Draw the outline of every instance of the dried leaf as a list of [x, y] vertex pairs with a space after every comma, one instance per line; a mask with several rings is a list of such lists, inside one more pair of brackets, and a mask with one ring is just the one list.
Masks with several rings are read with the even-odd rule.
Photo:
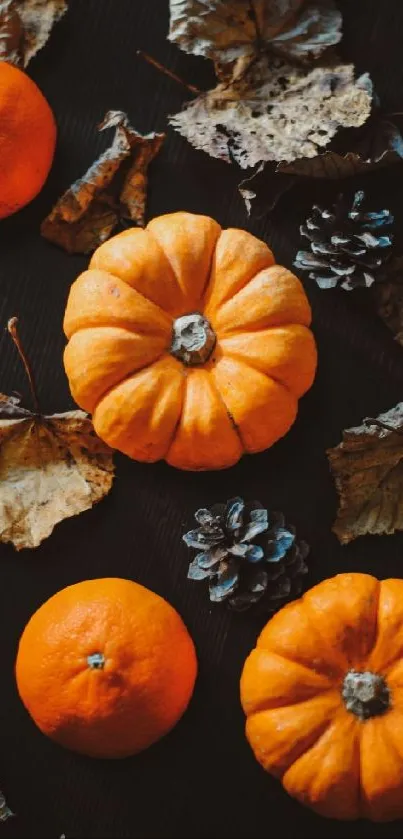
[[7, 396], [0, 393], [0, 541], [13, 543], [17, 550], [36, 547], [51, 533], [58, 522], [88, 509], [108, 493], [112, 485], [114, 469], [111, 450], [95, 434], [91, 421], [87, 415], [80, 410], [48, 416], [41, 415], [33, 371], [20, 338], [17, 316], [8, 321], [7, 328], [24, 367], [30, 388], [33, 411], [21, 408], [19, 395]]
[[0, 419], [19, 419], [27, 417], [32, 417], [35, 415], [29, 410], [24, 408], [20, 405], [21, 397], [16, 395], [8, 396], [0, 393]]
[[388, 163], [396, 162], [403, 157], [403, 141], [402, 132], [397, 122], [401, 122], [402, 113], [390, 113], [382, 107], [381, 100], [375, 90], [373, 94], [372, 111], [370, 117], [360, 129], [353, 132], [347, 131], [338, 139], [347, 144], [344, 149], [353, 148], [364, 162], [374, 164], [383, 163], [386, 155]]
[[378, 161], [364, 160], [357, 152], [350, 152], [343, 154], [332, 151], [327, 151], [314, 157], [298, 159], [290, 163], [280, 163], [277, 168], [277, 173], [299, 176], [303, 176], [320, 179], [338, 180], [372, 171], [380, 166], [385, 166], [398, 161], [398, 156], [392, 151], [387, 151]]
[[120, 197], [120, 201], [125, 209], [124, 215], [136, 223], [140, 226], [144, 225], [144, 218], [147, 195], [148, 175], [148, 167], [159, 151], [165, 138], [165, 134], [160, 134], [153, 133], [144, 136], [138, 135], [139, 140], [135, 158], [126, 175]]
[[320, 0], [320, 2], [306, 2], [297, 18], [284, 27], [276, 36], [271, 39], [271, 48], [285, 58], [302, 61], [306, 59], [317, 59], [327, 49], [340, 42], [342, 35], [342, 15], [332, 0]]
[[367, 73], [355, 81], [353, 65], [317, 66], [307, 72], [302, 67], [286, 64], [279, 58], [271, 60], [264, 56], [258, 60], [250, 63], [246, 71], [239, 64], [234, 68], [232, 82], [221, 83], [213, 90], [198, 97], [181, 112], [170, 119], [173, 127], [193, 145], [214, 157], [230, 162], [234, 160], [243, 168], [253, 167], [264, 161], [292, 161], [298, 158], [311, 158], [316, 156], [322, 147], [326, 146], [341, 126], [359, 126], [370, 116], [372, 85]]
[[278, 0], [274, 3], [268, 3], [264, 0], [254, 0], [252, 13], [252, 4], [243, 0], [176, 0], [170, 0], [170, 28], [168, 38], [186, 52], [212, 59], [219, 63], [231, 63], [242, 56], [255, 54], [257, 47], [257, 24], [263, 33], [275, 35], [301, 5], [304, 0]]
[[41, 229], [42, 236], [57, 245], [63, 248], [69, 253], [78, 253], [87, 254], [94, 250], [111, 235], [119, 221], [118, 213], [112, 201], [108, 200], [108, 196], [102, 196], [98, 199], [94, 198], [82, 216], [75, 219], [74, 212], [70, 212], [70, 197], [73, 193], [69, 190], [59, 200], [47, 218], [42, 222]]
[[332, 150], [311, 159], [302, 159], [289, 163], [280, 163], [277, 168], [277, 172], [324, 179], [339, 179], [366, 173], [378, 168], [396, 163], [403, 157], [403, 139], [401, 130], [394, 120], [400, 114], [389, 114], [382, 108], [378, 95], [373, 91], [372, 111], [369, 117], [361, 127], [341, 131], [333, 144]]
[[22, 22], [17, 10], [17, 0], [1, 0], [0, 5], [0, 60], [6, 60], [11, 63], [19, 64], [21, 63], [19, 51], [23, 36]]
[[[400, 159], [403, 159], [403, 138], [402, 134], [400, 130], [395, 124], [389, 123], [389, 124], [385, 122], [385, 133], [390, 147]], [[378, 159], [382, 159], [383, 155], [382, 156]]]
[[251, 176], [241, 181], [238, 186], [238, 190], [245, 203], [247, 213], [249, 217], [253, 213], [258, 218], [269, 213], [276, 207], [284, 193], [289, 191], [295, 185], [297, 178], [293, 176], [281, 175], [276, 174], [276, 168], [271, 164], [263, 164], [262, 162]]
[[403, 138], [399, 127], [390, 119], [384, 115], [375, 113], [369, 119], [361, 131], [356, 139], [355, 148], [364, 163], [370, 164], [374, 167], [376, 164], [383, 163], [387, 156], [387, 162], [396, 162], [403, 157]]
[[96, 437], [91, 421], [84, 412], [78, 410], [50, 416], [32, 415], [23, 419], [0, 419], [0, 541], [13, 543], [17, 550], [36, 547], [51, 534], [56, 524], [64, 519], [78, 514], [90, 508], [107, 494], [112, 486], [114, 469], [111, 450]]
[[376, 308], [379, 314], [394, 335], [396, 341], [403, 346], [403, 257], [397, 257], [388, 263], [387, 268], [387, 277], [386, 281], [378, 284], [373, 288], [372, 292], [374, 296]]
[[132, 128], [125, 113], [118, 111], [109, 111], [100, 125], [99, 130], [116, 128], [112, 143], [87, 171], [83, 177], [78, 180], [65, 192], [41, 226], [41, 232], [43, 236], [71, 253], [90, 253], [109, 237], [123, 216], [140, 225], [144, 224], [148, 167], [162, 145], [165, 135], [153, 133], [143, 136]]
[[339, 508], [333, 529], [341, 543], [345, 544], [362, 535], [371, 534], [391, 534], [397, 530], [403, 530], [403, 403], [400, 404], [373, 420], [364, 420], [362, 425], [344, 430], [342, 443], [327, 452], [329, 461], [339, 495]]
[[245, 57], [251, 57], [268, 48], [289, 58], [302, 60], [307, 57], [318, 57], [324, 50], [340, 41], [342, 17], [333, 0], [322, 0], [318, 2], [305, 2], [301, 0], [276, 0], [272, 3], [265, 0], [229, 0], [170, 0], [170, 24], [169, 39], [186, 52], [212, 59], [220, 66], [228, 64]]
[[256, 193], [252, 189], [246, 188], [243, 185], [244, 182], [241, 182], [238, 186], [238, 190], [240, 194], [244, 201], [246, 210], [249, 217], [252, 210], [252, 203], [256, 197]]
[[54, 26], [67, 10], [67, 0], [0, 0], [0, 59], [25, 67], [46, 43]]

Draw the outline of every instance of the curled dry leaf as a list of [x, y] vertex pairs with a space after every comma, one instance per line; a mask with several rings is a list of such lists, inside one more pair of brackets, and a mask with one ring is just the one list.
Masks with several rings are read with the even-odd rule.
[[170, 0], [170, 24], [169, 39], [186, 52], [214, 60], [219, 74], [221, 67], [245, 57], [251, 57], [268, 48], [290, 59], [317, 58], [324, 50], [340, 41], [342, 17], [333, 0], [323, 0], [319, 2], [299, 0], [249, 0]]
[[343, 432], [343, 441], [336, 447], [327, 451], [330, 466], [334, 476], [339, 496], [339, 508], [333, 530], [342, 544], [348, 543], [359, 536], [370, 534], [391, 534], [397, 530], [403, 530], [403, 402], [372, 420], [364, 420], [362, 425], [350, 428]]
[[36, 547], [50, 535], [57, 523], [90, 508], [107, 494], [112, 486], [114, 471], [112, 452], [95, 434], [90, 418], [83, 412], [78, 410], [49, 416], [42, 415], [39, 411], [32, 373], [26, 358], [17, 333], [17, 321], [14, 317], [9, 322], [8, 328], [22, 358], [30, 383], [35, 408], [34, 413], [21, 407], [19, 397], [0, 395], [0, 541], [13, 543], [17, 550]]
[[277, 168], [277, 173], [299, 176], [303, 176], [320, 179], [338, 180], [372, 171], [381, 165], [385, 166], [398, 161], [400, 157], [392, 151], [385, 151], [384, 155], [376, 161], [364, 160], [358, 152], [339, 153], [332, 151], [327, 151], [310, 159], [306, 158], [298, 159], [290, 163], [280, 163]]
[[41, 232], [44, 237], [71, 253], [90, 253], [109, 237], [123, 217], [143, 226], [147, 193], [148, 166], [157, 154], [166, 135], [154, 133], [142, 135], [131, 126], [125, 113], [118, 111], [109, 111], [100, 125], [99, 130], [115, 128], [115, 134], [112, 143], [87, 171], [83, 177], [78, 180], [63, 194], [41, 226]]
[[[387, 166], [399, 161], [403, 155], [403, 140], [397, 126], [392, 126], [389, 133], [384, 130], [384, 120], [375, 122], [371, 116], [361, 129], [348, 129], [340, 135], [365, 132], [359, 143], [353, 143], [358, 151], [348, 152], [328, 150], [312, 158], [299, 158], [289, 163], [267, 164], [261, 163], [250, 177], [240, 182], [238, 189], [245, 202], [248, 215], [259, 205], [261, 215], [270, 212], [276, 205], [280, 197], [297, 183], [299, 177], [334, 180], [339, 180], [366, 173], [383, 166]], [[372, 127], [366, 127], [372, 121]]]
[[355, 81], [353, 65], [317, 66], [307, 72], [301, 67], [283, 63], [281, 59], [264, 56], [253, 62], [243, 71], [239, 63], [234, 69], [232, 82], [221, 83], [213, 90], [198, 97], [181, 112], [171, 118], [172, 126], [193, 145], [214, 157], [230, 162], [234, 160], [243, 168], [253, 167], [264, 161], [292, 161], [300, 157], [313, 158], [328, 143], [340, 127], [360, 126], [368, 117], [371, 109], [372, 85], [367, 73]]
[[[373, 94], [372, 110], [371, 114], [365, 125], [355, 132], [353, 137], [344, 137], [344, 141], [349, 143], [350, 149], [352, 142], [355, 150], [364, 162], [374, 164], [383, 163], [386, 156], [388, 163], [396, 162], [403, 157], [402, 113], [390, 113], [382, 107], [381, 101], [376, 91]], [[352, 132], [345, 132], [346, 136]]]
[[397, 257], [389, 262], [387, 266], [387, 277], [385, 281], [374, 286], [372, 291], [378, 313], [392, 332], [397, 342], [403, 346], [403, 257]]
[[46, 43], [54, 25], [64, 14], [67, 10], [67, 0], [0, 0], [0, 59], [25, 67], [29, 62]]
[[[403, 156], [403, 141], [399, 127], [376, 111], [361, 128], [342, 131], [336, 139], [336, 146], [345, 148], [353, 144], [356, 152], [328, 150], [312, 158], [300, 158], [288, 163], [283, 162], [276, 165], [269, 163], [260, 165], [252, 176], [239, 184], [239, 192], [244, 199], [248, 214], [259, 205], [261, 214], [269, 212], [275, 207], [282, 194], [297, 183], [297, 177], [334, 180], [339, 180], [366, 173], [378, 168], [397, 163]], [[393, 283], [385, 295], [380, 294], [380, 298], [386, 297], [386, 307], [397, 289]], [[403, 317], [400, 329], [403, 329]]]
[[297, 178], [291, 175], [281, 175], [276, 174], [276, 168], [274, 164], [270, 163], [265, 164], [261, 163], [250, 177], [243, 179], [238, 185], [238, 190], [244, 201], [248, 216], [253, 212], [259, 218], [270, 212], [276, 207], [284, 193], [288, 192], [297, 183]]
[[373, 170], [379, 166], [387, 165], [399, 159], [393, 152], [387, 152], [379, 162], [364, 161], [358, 154], [350, 152], [343, 155], [332, 151], [327, 151], [312, 158], [301, 158], [289, 163], [280, 163], [276, 165], [272, 163], [260, 164], [250, 177], [241, 181], [238, 186], [238, 190], [245, 203], [248, 215], [257, 213], [259, 217], [271, 212], [277, 205], [283, 194], [294, 187], [298, 182], [298, 178], [308, 178], [338, 180]]

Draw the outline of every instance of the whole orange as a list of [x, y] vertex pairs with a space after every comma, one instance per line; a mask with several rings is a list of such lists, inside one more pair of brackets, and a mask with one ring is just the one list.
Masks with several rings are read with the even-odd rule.
[[6, 62], [0, 60], [0, 219], [10, 215], [29, 203], [38, 193], [44, 184], [51, 166], [56, 142], [56, 126], [53, 114], [45, 98], [35, 83], [22, 71]]
[[197, 670], [197, 662], [193, 642], [181, 618], [171, 605], [147, 588], [128, 580], [112, 578], [85, 581], [65, 588], [46, 601], [30, 619], [21, 637], [16, 664], [16, 675], [19, 694], [28, 711], [42, 732], [67, 748], [95, 757], [118, 758], [134, 754], [146, 748], [166, 734], [177, 722], [185, 710], [192, 694]]

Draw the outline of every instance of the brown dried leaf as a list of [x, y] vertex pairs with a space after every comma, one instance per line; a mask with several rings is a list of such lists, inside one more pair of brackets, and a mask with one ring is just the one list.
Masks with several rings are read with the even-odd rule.
[[391, 534], [397, 530], [403, 530], [403, 403], [400, 404], [373, 420], [364, 420], [362, 425], [344, 430], [342, 443], [327, 452], [330, 465], [339, 495], [339, 508], [333, 530], [342, 544], [346, 544], [359, 536], [370, 534]]
[[399, 157], [394, 151], [386, 151], [382, 158], [376, 161], [364, 160], [358, 153], [350, 152], [343, 155], [332, 151], [327, 151], [312, 158], [302, 158], [289, 163], [280, 163], [277, 168], [278, 173], [325, 179], [337, 180], [367, 172], [399, 161]]
[[0, 541], [13, 543], [17, 550], [36, 547], [51, 534], [56, 524], [64, 519], [78, 514], [90, 508], [107, 494], [112, 486], [114, 470], [111, 450], [95, 436], [91, 420], [84, 412], [78, 410], [50, 416], [32, 416], [22, 419], [0, 419]]
[[353, 65], [316, 66], [308, 72], [300, 66], [286, 64], [278, 58], [270, 60], [265, 56], [250, 62], [245, 72], [245, 62], [240, 61], [233, 71], [232, 82], [221, 83], [213, 90], [198, 97], [181, 112], [170, 119], [173, 127], [193, 145], [214, 157], [230, 162], [234, 160], [243, 168], [253, 167], [264, 161], [290, 162], [298, 158], [312, 158], [317, 156], [321, 148], [327, 145], [340, 127], [357, 127], [364, 123], [370, 114], [372, 85], [367, 73], [355, 81]]
[[275, 35], [299, 7], [304, 0], [279, 0], [275, 3], [269, 3], [265, 0], [255, 0], [253, 5], [255, 17], [251, 14], [251, 3], [240, 0], [170, 0], [170, 28], [168, 38], [186, 52], [205, 57], [220, 63], [231, 63], [242, 56], [255, 54], [257, 43], [257, 21], [260, 29], [268, 34]]
[[[126, 211], [125, 215], [140, 226], [144, 226], [144, 218], [147, 195], [148, 177], [148, 167], [159, 151], [165, 139], [165, 134], [151, 133], [145, 136], [137, 135], [137, 153], [126, 175], [120, 197], [120, 201]], [[136, 147], [134, 144], [132, 150]]]
[[381, 283], [375, 284], [372, 290], [375, 300], [376, 307], [379, 314], [393, 334], [397, 342], [403, 346], [403, 257], [397, 257], [387, 264], [387, 280]]
[[[109, 237], [119, 222], [122, 213], [133, 221], [140, 225], [144, 224], [148, 167], [162, 145], [165, 135], [153, 133], [143, 136], [131, 127], [127, 115], [119, 111], [109, 111], [98, 129], [103, 130], [114, 127], [116, 131], [111, 146], [95, 161], [82, 178], [78, 180], [62, 195], [49, 215], [42, 223], [41, 232], [43, 236], [71, 253], [88, 253], [94, 250]], [[123, 187], [116, 178], [124, 174]], [[126, 166], [125, 175], [122, 166]]]
[[19, 419], [27, 417], [32, 417], [33, 415], [32, 411], [26, 409], [21, 406], [21, 397], [16, 395], [8, 396], [0, 393], [0, 419]]
[[169, 39], [186, 52], [212, 59], [219, 65], [229, 64], [241, 58], [250, 57], [267, 48], [293, 59], [303, 59], [309, 57], [318, 57], [324, 50], [340, 41], [342, 17], [333, 0], [270, 0], [255, 0], [248, 2], [244, 0], [170, 0], [170, 24]]
[[25, 67], [29, 62], [46, 43], [54, 26], [67, 10], [67, 0], [0, 0], [0, 59]]
[[[69, 189], [59, 200], [47, 218], [42, 222], [41, 229], [42, 236], [57, 245], [63, 248], [69, 253], [79, 253], [86, 254], [91, 252], [109, 237], [118, 224], [118, 213], [112, 201], [109, 201], [107, 196], [102, 196], [98, 199], [94, 198], [80, 217], [74, 219], [74, 213], [70, 213], [70, 198], [72, 194]], [[77, 183], [71, 188], [73, 190]]]
[[23, 31], [21, 19], [17, 10], [17, 0], [1, 0], [0, 5], [0, 60], [5, 60], [11, 63], [20, 64], [21, 62], [19, 50], [23, 37]]
[[259, 218], [269, 213], [276, 207], [284, 193], [288, 192], [297, 183], [297, 178], [293, 176], [283, 175], [277, 174], [275, 165], [269, 163], [265, 164], [261, 163], [252, 175], [247, 178], [242, 180], [238, 185], [238, 190], [244, 201], [248, 217], [252, 212]]

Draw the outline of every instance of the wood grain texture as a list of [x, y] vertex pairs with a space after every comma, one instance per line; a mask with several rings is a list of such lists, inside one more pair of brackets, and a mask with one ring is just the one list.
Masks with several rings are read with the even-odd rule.
[[[0, 701], [0, 784], [18, 818], [0, 827], [4, 837], [133, 837], [137, 839], [314, 839], [321, 836], [387, 839], [401, 836], [403, 825], [345, 825], [320, 819], [294, 802], [259, 768], [244, 738], [244, 720], [239, 701], [239, 675], [263, 622], [252, 617], [233, 615], [208, 601], [204, 585], [186, 581], [188, 554], [180, 535], [192, 526], [193, 510], [237, 494], [283, 511], [311, 546], [309, 585], [341, 571], [363, 571], [382, 577], [403, 575], [403, 536], [363, 538], [342, 549], [331, 531], [337, 501], [324, 449], [339, 443], [342, 429], [386, 410], [403, 397], [403, 352], [369, 306], [364, 293], [324, 292], [307, 283], [319, 353], [319, 370], [313, 389], [302, 399], [298, 420], [287, 437], [266, 453], [244, 458], [234, 469], [214, 474], [186, 474], [162, 464], [147, 466], [118, 457], [115, 489], [99, 507], [61, 524], [39, 549], [17, 555], [10, 547], [0, 545], [0, 564], [2, 673]], [[70, 0], [70, 11], [56, 28], [48, 45], [30, 65], [30, 73], [43, 90], [55, 112], [60, 132], [54, 169], [44, 191], [32, 205], [0, 225], [0, 325], [13, 315], [20, 316], [21, 334], [36, 371], [40, 399], [46, 412], [73, 407], [62, 366], [64, 308], [71, 282], [88, 265], [85, 257], [69, 256], [39, 237], [39, 224], [61, 192], [84, 171], [109, 140], [95, 129], [108, 109], [124, 109], [139, 132], [164, 131], [167, 116], [180, 108], [188, 93], [136, 57], [136, 48], [150, 53], [202, 89], [212, 84], [210, 64], [183, 54], [167, 42], [168, 0]], [[113, 575], [134, 579], [166, 597], [181, 613], [196, 643], [201, 668], [194, 698], [182, 722], [167, 738], [137, 758], [111, 763], [97, 762], [65, 752], [45, 739], [34, 727], [18, 699], [12, 674], [18, 639], [30, 615], [45, 599], [66, 585], [88, 578]], [[237, 188], [241, 173], [194, 150], [172, 130], [151, 171], [148, 217], [180, 209], [213, 215], [222, 225], [244, 227], [267, 241], [279, 261], [290, 268], [298, 243], [298, 226], [318, 196], [331, 203], [340, 185], [316, 183], [288, 193], [272, 218], [247, 219]], [[390, 109], [403, 109], [403, 4], [394, 0], [342, 0], [346, 33], [343, 52], [369, 71]], [[397, 215], [397, 241], [403, 241], [403, 166], [399, 165], [359, 179], [375, 207], [388, 206]], [[4, 329], [0, 334], [0, 391], [28, 391], [14, 348]]]

